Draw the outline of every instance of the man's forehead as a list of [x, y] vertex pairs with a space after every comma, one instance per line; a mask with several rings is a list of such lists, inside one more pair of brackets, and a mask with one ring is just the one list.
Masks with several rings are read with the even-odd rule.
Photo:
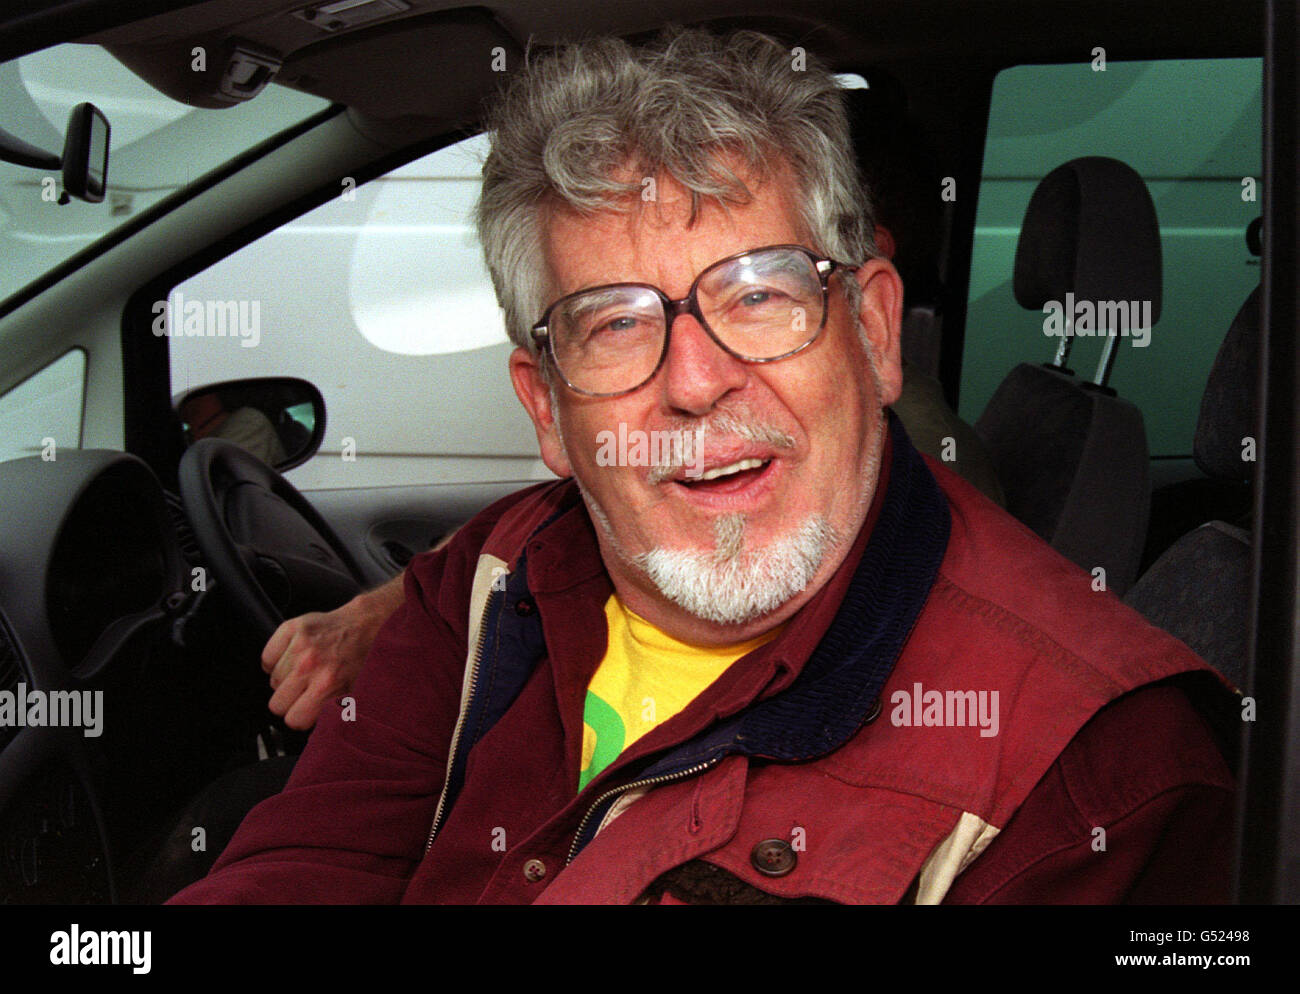
[[[609, 281], [656, 281], [659, 277], [643, 271], [647, 268], [697, 271], [726, 255], [767, 244], [790, 243], [808, 244], [807, 230], [796, 204], [796, 186], [791, 169], [778, 162], [761, 175], [738, 164], [732, 167], [741, 185], [734, 201], [708, 196], [693, 197], [691, 191], [666, 172], [636, 178], [625, 171], [616, 179], [634, 184], [643, 192], [621, 196], [611, 210], [585, 213], [556, 204], [547, 213], [543, 225], [546, 259], [557, 295]], [[638, 275], [628, 269], [644, 270]]]

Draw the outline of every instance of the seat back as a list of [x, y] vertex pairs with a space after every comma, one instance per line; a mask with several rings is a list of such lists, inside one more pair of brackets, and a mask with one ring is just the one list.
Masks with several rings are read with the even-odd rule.
[[[1154, 623], [1180, 639], [1237, 687], [1244, 686], [1251, 561], [1250, 532], [1222, 521], [1211, 521], [1183, 535], [1162, 554], [1127, 594], [1125, 601]], [[1201, 469], [1214, 481], [1242, 481], [1252, 476], [1253, 464], [1248, 458], [1250, 447], [1243, 443], [1255, 434], [1260, 330], [1260, 291], [1258, 287], [1240, 308], [1218, 352], [1203, 395], [1194, 442], [1194, 456]]]
[[1021, 363], [1004, 379], [975, 426], [991, 457], [1006, 498], [1007, 509], [1070, 560], [1090, 571], [1101, 566], [1108, 586], [1122, 596], [1135, 580], [1148, 525], [1150, 496], [1149, 455], [1142, 413], [1128, 401], [1087, 388], [1067, 373], [1047, 367]]
[[[988, 448], [1006, 495], [1008, 509], [1063, 554], [1087, 570], [1104, 569], [1107, 586], [1122, 595], [1135, 580], [1148, 524], [1151, 487], [1146, 432], [1141, 412], [1107, 385], [1123, 329], [1113, 329], [1093, 383], [1082, 383], [1067, 366], [1072, 337], [1067, 326], [1050, 365], [1023, 364], [1014, 368], [999, 386], [974, 427]], [[1142, 178], [1124, 163], [1104, 157], [1084, 157], [1057, 167], [1039, 183], [1027, 209], [1015, 258], [1014, 291], [1020, 305], [1038, 311], [1054, 304], [1072, 316], [1071, 301], [1092, 301], [1097, 318], [1106, 311], [1097, 302], [1144, 302], [1154, 324], [1161, 307], [1161, 252], [1155, 208]]]

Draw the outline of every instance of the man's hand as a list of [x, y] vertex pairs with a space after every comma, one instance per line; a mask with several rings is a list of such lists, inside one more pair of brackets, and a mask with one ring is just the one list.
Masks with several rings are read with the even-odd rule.
[[376, 590], [359, 595], [340, 608], [327, 613], [311, 613], [285, 621], [273, 634], [262, 652], [262, 668], [270, 674], [270, 683], [274, 692], [268, 707], [274, 714], [282, 716], [289, 727], [305, 731], [314, 725], [325, 702], [350, 688], [361, 669], [378, 630], [403, 601], [403, 576], [399, 575]]

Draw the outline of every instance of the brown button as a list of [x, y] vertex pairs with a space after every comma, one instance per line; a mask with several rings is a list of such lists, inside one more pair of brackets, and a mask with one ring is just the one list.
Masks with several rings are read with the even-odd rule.
[[784, 876], [793, 870], [797, 862], [797, 855], [789, 843], [782, 839], [769, 839], [757, 843], [751, 853], [751, 863], [759, 872], [772, 877]]
[[545, 876], [547, 871], [544, 862], [535, 858], [527, 860], [523, 866], [523, 874], [526, 880], [530, 882], [536, 882], [542, 880]]
[[517, 601], [514, 606], [515, 613], [519, 616], [524, 617], [531, 616], [536, 610], [535, 602], [530, 598], [525, 597]]
[[868, 713], [864, 721], [864, 725], [869, 724], [876, 720], [880, 714], [882, 709], [881, 697], [877, 696], [872, 703]]

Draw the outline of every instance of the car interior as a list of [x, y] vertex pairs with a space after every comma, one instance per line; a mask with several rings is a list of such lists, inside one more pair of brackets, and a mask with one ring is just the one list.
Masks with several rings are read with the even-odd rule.
[[[18, 3], [0, 15], [0, 85], [26, 95], [0, 115], [9, 148], [55, 141], [35, 110], [53, 97], [32, 82], [41, 52], [109, 60], [175, 111], [165, 131], [171, 158], [129, 140], [130, 106], [105, 103], [107, 177], [94, 201], [99, 145], [69, 140], [61, 159], [82, 161], [81, 178], [60, 184], [72, 205], [40, 200], [57, 155], [12, 152], [0, 174], [0, 426], [10, 426], [0, 476], [0, 690], [103, 692], [102, 729], [0, 726], [0, 904], [91, 904], [159, 902], [212, 864], [245, 810], [282, 784], [307, 737], [270, 715], [260, 649], [282, 619], [334, 607], [389, 578], [492, 501], [548, 476], [506, 378], [504, 336], [438, 356], [377, 352], [375, 380], [360, 380], [362, 347], [324, 333], [335, 308], [385, 295], [387, 264], [435, 277], [420, 247], [450, 223], [434, 215], [411, 224], [401, 257], [379, 252], [376, 274], [359, 279], [327, 243], [340, 211], [363, 203], [370, 231], [400, 223], [374, 197], [426, 197], [422, 162], [479, 134], [484, 105], [528, 54], [589, 33], [648, 39], [668, 23], [762, 30], [817, 55], [843, 77], [857, 153], [905, 286], [904, 349], [908, 378], [931, 422], [899, 412], [922, 450], [956, 467], [1067, 558], [1211, 663], [1238, 695], [1228, 717], [1215, 710], [1227, 753], [1242, 772], [1239, 892], [1244, 903], [1295, 901], [1300, 830], [1280, 800], [1296, 781], [1296, 429], [1294, 277], [1273, 274], [1270, 252], [1294, 252], [1294, 197], [1253, 195], [1294, 151], [1295, 125], [1275, 126], [1295, 73], [1274, 81], [1280, 12], [1265, 4], [917, 0], [904, 4], [674, 0], [656, 5], [433, 0], [244, 0]], [[194, 365], [182, 300], [221, 294], [262, 305], [256, 318], [232, 305], [231, 322], [260, 320], [258, 348], [230, 339], [213, 369]], [[1043, 333], [1047, 305], [1069, 299], [1147, 303], [1132, 338]], [[1240, 699], [1283, 701], [1265, 723], [1239, 722]], [[205, 427], [241, 413], [240, 444], [204, 436]], [[247, 803], [212, 811], [204, 798], [230, 798], [233, 782]], [[68, 78], [66, 100], [95, 102]], [[82, 110], [81, 136], [100, 127]]]

